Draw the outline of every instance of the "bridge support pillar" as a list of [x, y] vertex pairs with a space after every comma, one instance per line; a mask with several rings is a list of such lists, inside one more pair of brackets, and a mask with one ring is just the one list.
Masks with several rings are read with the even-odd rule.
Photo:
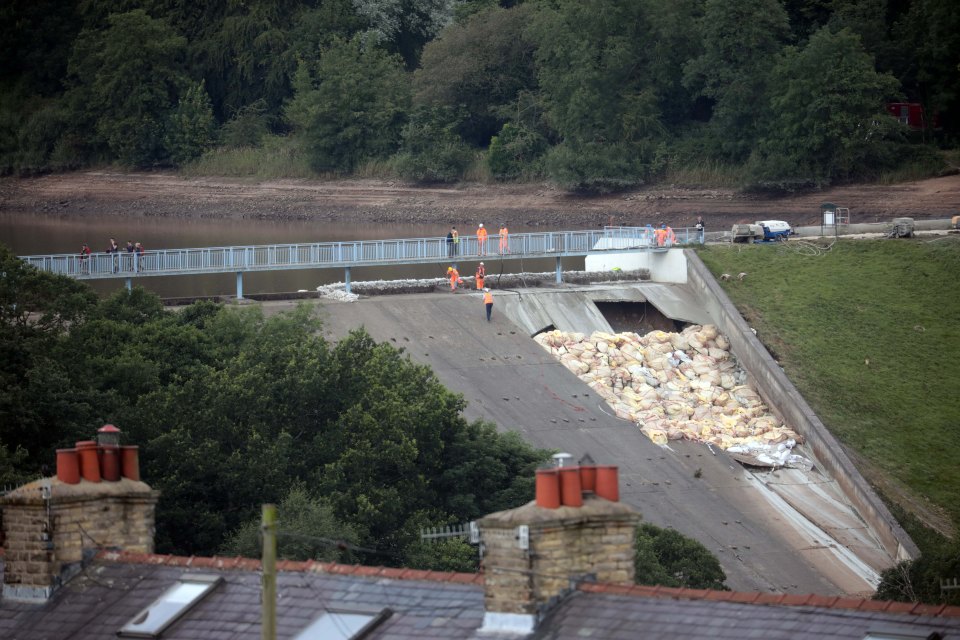
[[347, 294], [351, 293], [351, 267], [345, 267], [345, 277], [344, 275], [345, 291]]
[[126, 278], [125, 281], [125, 285], [127, 290], [130, 291], [132, 290], [132, 278]]
[[243, 272], [236, 272], [236, 296], [237, 300], [243, 300]]
[[558, 256], [556, 259], [556, 283], [561, 285], [562, 281], [562, 259]]

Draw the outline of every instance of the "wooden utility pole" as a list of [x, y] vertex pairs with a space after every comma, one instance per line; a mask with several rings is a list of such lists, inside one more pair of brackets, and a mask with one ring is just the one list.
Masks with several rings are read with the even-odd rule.
[[276, 506], [272, 504], [263, 504], [262, 509], [262, 538], [263, 542], [262, 555], [262, 640], [276, 640], [276, 610], [277, 588], [276, 560], [277, 552], [277, 519]]

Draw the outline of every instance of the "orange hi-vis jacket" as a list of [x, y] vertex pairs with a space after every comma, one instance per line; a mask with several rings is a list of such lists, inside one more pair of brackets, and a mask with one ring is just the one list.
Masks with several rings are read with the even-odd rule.
[[488, 291], [484, 292], [483, 300], [484, 304], [492, 304], [493, 300], [492, 293]]
[[506, 226], [500, 227], [499, 234], [500, 238], [499, 247], [501, 252], [505, 251], [508, 246], [508, 230]]

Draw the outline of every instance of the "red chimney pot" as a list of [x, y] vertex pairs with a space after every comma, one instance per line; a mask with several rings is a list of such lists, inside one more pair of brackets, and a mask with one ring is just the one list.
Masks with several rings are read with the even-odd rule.
[[619, 502], [619, 489], [618, 466], [600, 465], [597, 466], [596, 485], [595, 491], [597, 496], [601, 497], [613, 502]]
[[564, 506], [579, 507], [583, 506], [583, 498], [580, 477], [580, 469], [577, 467], [564, 467], [559, 470], [560, 474], [561, 494], [561, 501]]
[[97, 443], [94, 441], [77, 441], [76, 446], [80, 463], [80, 472], [83, 479], [92, 482], [100, 482], [101, 479]]
[[80, 481], [80, 470], [78, 453], [76, 449], [73, 448], [69, 449], [57, 449], [57, 478], [62, 482], [69, 484], [78, 484]]
[[560, 480], [557, 468], [551, 468], [547, 469], [538, 469], [536, 473], [536, 504], [540, 507], [550, 509], [557, 509], [560, 505]]

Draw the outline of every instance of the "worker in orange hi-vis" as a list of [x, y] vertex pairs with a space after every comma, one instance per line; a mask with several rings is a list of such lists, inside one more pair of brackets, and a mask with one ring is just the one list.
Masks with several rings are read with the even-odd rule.
[[488, 322], [491, 322], [491, 317], [493, 305], [493, 298], [489, 288], [485, 288], [484, 290], [483, 300], [486, 310], [486, 317]]
[[450, 283], [450, 287], [451, 293], [455, 291], [460, 280], [460, 276], [458, 270], [452, 266], [447, 268], [447, 274], [449, 278]]
[[667, 234], [666, 232], [665, 225], [662, 223], [660, 228], [656, 229], [656, 238], [657, 246], [660, 247], [664, 246]]
[[477, 290], [482, 290], [484, 287], [484, 281], [486, 273], [485, 267], [483, 262], [479, 262], [475, 276], [475, 282]]
[[499, 250], [500, 254], [509, 253], [509, 248], [508, 237], [509, 233], [507, 228], [506, 223], [502, 223], [501, 227], [499, 231]]
[[488, 235], [487, 231], [484, 227], [483, 223], [480, 223], [476, 233], [478, 242], [478, 255], [485, 256], [486, 254], [486, 247]]
[[666, 226], [665, 231], [665, 246], [669, 247], [676, 243], [676, 236], [674, 232], [670, 226]]

